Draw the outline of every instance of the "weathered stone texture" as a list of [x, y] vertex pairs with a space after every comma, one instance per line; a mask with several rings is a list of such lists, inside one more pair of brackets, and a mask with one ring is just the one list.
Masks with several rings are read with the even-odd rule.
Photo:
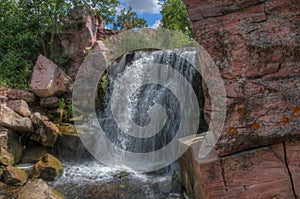
[[59, 106], [61, 102], [61, 100], [59, 98], [55, 97], [49, 97], [45, 98], [40, 98], [40, 104], [42, 107], [49, 108], [55, 108], [59, 107]]
[[48, 154], [45, 154], [41, 160], [36, 163], [32, 173], [32, 178], [40, 178], [49, 181], [53, 181], [56, 177], [61, 175], [63, 171], [63, 167], [61, 162], [53, 156], [52, 155], [47, 153]]
[[39, 179], [27, 183], [26, 185], [19, 190], [17, 199], [58, 199], [62, 199], [64, 198], [62, 194], [58, 192], [49, 186], [45, 181]]
[[[205, 49], [210, 54], [219, 70], [224, 81], [226, 91], [227, 115], [224, 127], [216, 146], [218, 155], [226, 155], [247, 149], [276, 143], [293, 138], [299, 138], [300, 132], [299, 126], [300, 120], [300, 53], [300, 17], [299, 13], [300, 7], [300, 1], [280, 0], [245, 0], [241, 1], [223, 0], [184, 0], [190, 17], [192, 21], [195, 38]], [[207, 88], [205, 88], [206, 103], [205, 108], [205, 118], [209, 123], [211, 116], [211, 101]]]
[[[299, 155], [294, 152], [300, 150], [299, 141], [281, 143], [261, 148], [241, 152], [236, 154], [223, 157], [219, 157], [213, 152], [210, 156], [197, 162], [199, 150], [201, 144], [201, 140], [193, 141], [190, 147], [179, 160], [183, 183], [190, 197], [194, 199], [227, 198], [244, 198], [248, 199], [257, 198], [294, 198], [293, 187], [299, 195], [299, 186], [296, 185], [299, 183], [299, 166], [296, 161], [289, 161], [299, 159]], [[183, 146], [191, 143], [182, 142]], [[291, 180], [293, 178], [293, 184]]]
[[31, 114], [31, 112], [29, 108], [27, 103], [23, 100], [10, 100], [7, 102], [7, 106], [22, 116], [29, 117]]
[[15, 89], [8, 89], [7, 91], [7, 95], [8, 99], [13, 100], [23, 100], [27, 102], [28, 103], [33, 103], [35, 101], [35, 97], [33, 93], [28, 91]]
[[40, 97], [48, 97], [66, 92], [70, 92], [72, 89], [72, 85], [73, 83], [70, 77], [69, 77], [50, 60], [44, 56], [40, 55], [35, 65], [31, 80], [30, 87], [31, 91]]
[[38, 113], [33, 113], [30, 118], [33, 124], [35, 130], [33, 131], [35, 132], [30, 133], [29, 138], [34, 141], [42, 144], [45, 146], [51, 147], [54, 146], [58, 136], [58, 128], [53, 127], [53, 123], [45, 121], [43, 121]]
[[13, 129], [17, 131], [26, 132], [33, 132], [34, 129], [31, 121], [29, 118], [23, 117], [16, 113], [11, 109], [3, 105], [0, 105], [0, 126], [2, 126]]

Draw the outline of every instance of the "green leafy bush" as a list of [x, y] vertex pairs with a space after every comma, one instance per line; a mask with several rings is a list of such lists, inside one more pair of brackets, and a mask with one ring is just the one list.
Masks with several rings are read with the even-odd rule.
[[23, 57], [22, 53], [17, 52], [15, 51], [9, 50], [3, 57], [1, 61], [0, 62], [0, 78], [1, 86], [4, 86], [17, 88], [24, 89], [28, 88], [28, 82], [30, 78], [32, 71], [32, 62], [29, 60]]

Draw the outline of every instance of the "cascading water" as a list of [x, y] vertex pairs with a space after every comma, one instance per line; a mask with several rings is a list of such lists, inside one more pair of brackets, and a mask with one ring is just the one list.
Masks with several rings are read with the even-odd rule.
[[[107, 88], [100, 89], [99, 96], [103, 96], [101, 100], [102, 104], [98, 107], [97, 114], [99, 123], [103, 131], [110, 141], [115, 144], [118, 148], [135, 153], [146, 153], [158, 150], [169, 144], [176, 135], [181, 121], [182, 120], [190, 117], [189, 112], [182, 112], [182, 104], [176, 97], [172, 91], [163, 85], [152, 83], [145, 83], [145, 79], [149, 71], [143, 66], [146, 64], [162, 64], [170, 66], [184, 77], [188, 81], [192, 88], [192, 93], [188, 93], [185, 97], [185, 104], [189, 104], [192, 95], [196, 95], [200, 107], [204, 107], [201, 83], [201, 77], [196, 68], [198, 64], [195, 50], [187, 49], [182, 50], [146, 52], [137, 52], [124, 55], [121, 60], [111, 65], [108, 71], [109, 81]], [[172, 176], [178, 168], [175, 163], [167, 169], [165, 169], [166, 173], [161, 174], [139, 174], [129, 171], [130, 175], [123, 178], [119, 176], [123, 166], [116, 159], [114, 164], [117, 168], [109, 168], [97, 163], [93, 158], [80, 162], [77, 157], [77, 162], [64, 162], [65, 171], [62, 177], [54, 182], [53, 186], [64, 194], [68, 198], [156, 198], [183, 198], [180, 183], [172, 181]], [[114, 99], [114, 92], [120, 85], [119, 79], [126, 74], [130, 74], [130, 82], [124, 86], [130, 90], [134, 89], [128, 99], [128, 107], [118, 103], [120, 99]], [[163, 79], [166, 84], [177, 84], [173, 77], [173, 73], [165, 73], [161, 72], [154, 78]], [[192, 118], [191, 122], [199, 122], [198, 134], [207, 130], [207, 125], [204, 121], [202, 113], [196, 118]], [[118, 93], [118, 96], [123, 96], [128, 97], [126, 93]], [[151, 126], [148, 129], [141, 131], [141, 127], [146, 127]], [[141, 159], [141, 167], [147, 166], [142, 164], [143, 160]], [[107, 94], [103, 97], [104, 89]], [[152, 111], [156, 109], [165, 111]], [[139, 139], [135, 139], [138, 134]]]

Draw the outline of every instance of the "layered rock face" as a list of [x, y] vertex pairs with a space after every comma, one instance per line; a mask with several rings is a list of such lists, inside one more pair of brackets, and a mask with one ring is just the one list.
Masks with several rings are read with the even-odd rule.
[[181, 145], [187, 145], [191, 146], [179, 160], [181, 171], [182, 180], [188, 194], [192, 199], [239, 198], [244, 198], [248, 199], [259, 198], [300, 198], [300, 178], [299, 173], [300, 169], [299, 165], [300, 155], [300, 141], [290, 141], [241, 152], [236, 154], [223, 157], [219, 157], [214, 153], [205, 159], [198, 162], [198, 154], [203, 138], [196, 140], [188, 140], [182, 141]]
[[[299, 166], [300, 110], [300, 16], [300, 1], [276, 0], [183, 0], [187, 6], [188, 13], [193, 25], [195, 38], [211, 56], [219, 70], [225, 85], [227, 106], [225, 123], [212, 155], [201, 161], [197, 161], [201, 141], [196, 141], [180, 160], [183, 182], [191, 198], [293, 198], [300, 197], [299, 178]], [[212, 112], [211, 107], [211, 99], [216, 96], [210, 96], [208, 88], [204, 84], [205, 100], [205, 119], [210, 122]]]
[[[299, 123], [300, 107], [300, 50], [300, 18], [299, 13], [300, 1], [278, 0], [251, 0], [235, 1], [229, 0], [221, 1], [215, 0], [211, 1], [205, 0], [185, 0], [192, 23], [196, 39], [209, 53], [218, 67], [225, 84], [227, 105], [227, 115], [224, 128], [216, 146], [217, 154], [225, 155], [251, 148], [280, 142], [300, 135]], [[211, 116], [211, 108], [210, 97], [207, 90], [205, 90], [206, 96], [205, 112], [208, 123]]]
[[64, 31], [61, 35], [61, 43], [64, 48], [64, 53], [68, 56], [70, 60], [70, 64], [67, 70], [67, 74], [74, 80], [81, 65], [83, 61], [85, 56], [94, 48], [98, 45], [99, 41], [103, 41], [103, 40], [112, 36], [118, 34], [119, 31], [112, 30], [104, 28], [103, 19], [98, 19], [95, 15], [91, 14], [93, 12], [88, 12], [81, 8], [76, 8], [70, 11], [71, 20], [67, 23], [71, 26], [70, 30]]

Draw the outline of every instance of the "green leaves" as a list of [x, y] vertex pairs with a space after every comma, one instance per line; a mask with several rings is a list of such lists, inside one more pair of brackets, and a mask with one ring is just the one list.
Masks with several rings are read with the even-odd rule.
[[127, 12], [125, 8], [121, 10], [121, 14], [117, 16], [117, 18], [115, 22], [113, 23], [114, 27], [114, 29], [120, 29], [127, 30], [135, 28], [140, 28], [147, 27], [146, 21], [144, 18], [140, 18], [138, 17], [136, 12], [133, 12], [131, 7], [127, 10]]
[[182, 1], [183, 0], [159, 0], [159, 4], [163, 7], [161, 12], [162, 16], [162, 27], [165, 28], [173, 30], [180, 31], [192, 38], [193, 38], [193, 35], [191, 23], [188, 17], [186, 7]]

